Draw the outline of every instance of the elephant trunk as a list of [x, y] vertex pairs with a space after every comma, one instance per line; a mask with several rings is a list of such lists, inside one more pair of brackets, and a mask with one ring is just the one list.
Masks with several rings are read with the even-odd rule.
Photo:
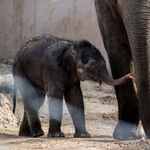
[[149, 16], [150, 8], [150, 0], [141, 1], [121, 0], [119, 1], [118, 2], [118, 9], [119, 13], [123, 20], [128, 36], [128, 38], [130, 42], [130, 46], [135, 70], [135, 74], [137, 85], [137, 91], [139, 103], [140, 113], [141, 118], [144, 129], [146, 134], [149, 139], [150, 137], [150, 54], [150, 35], [150, 14]]
[[105, 69], [100, 75], [99, 74], [97, 78], [96, 78], [99, 84], [101, 85], [102, 83], [103, 82], [109, 85], [114, 86], [122, 85], [126, 80], [131, 79], [132, 79], [132, 76], [130, 72], [129, 74], [122, 76], [124, 77], [118, 78], [120, 79], [115, 79], [111, 78], [107, 70]]

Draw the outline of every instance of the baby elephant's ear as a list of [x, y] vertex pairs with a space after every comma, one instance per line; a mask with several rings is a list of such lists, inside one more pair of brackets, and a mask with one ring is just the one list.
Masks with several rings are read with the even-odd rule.
[[76, 67], [76, 63], [73, 57], [72, 52], [72, 48], [67, 48], [69, 49], [64, 49], [64, 51], [59, 55], [61, 56], [59, 56], [57, 61], [60, 66], [68, 70], [73, 73], [75, 73]]

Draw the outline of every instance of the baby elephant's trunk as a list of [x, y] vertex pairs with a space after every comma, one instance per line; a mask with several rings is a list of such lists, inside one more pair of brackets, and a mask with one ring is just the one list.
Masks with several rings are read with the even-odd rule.
[[101, 73], [99, 78], [97, 78], [97, 79], [100, 85], [101, 85], [102, 81], [103, 82], [109, 85], [114, 86], [122, 85], [126, 80], [131, 79], [132, 79], [132, 77], [131, 73], [128, 74], [118, 79], [112, 79], [108, 73], [108, 72], [106, 69], [102, 74]]

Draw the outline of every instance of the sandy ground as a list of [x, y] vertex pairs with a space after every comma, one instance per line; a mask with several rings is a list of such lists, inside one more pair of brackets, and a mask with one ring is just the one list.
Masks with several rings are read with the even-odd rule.
[[[41, 137], [37, 138], [33, 138], [19, 137], [18, 135], [19, 127], [23, 114], [23, 103], [20, 97], [17, 101], [16, 112], [14, 117], [11, 111], [2, 113], [3, 108], [1, 107], [7, 106], [8, 110], [12, 108], [11, 102], [12, 103], [12, 94], [0, 94], [2, 101], [3, 105], [0, 105], [0, 146], [0, 150], [30, 150], [34, 149], [51, 150], [80, 150], [84, 149], [89, 150], [117, 150], [115, 149], [122, 150], [141, 150], [150, 149], [150, 140], [143, 138], [139, 140], [129, 141], [120, 141], [114, 140], [112, 135], [115, 127], [117, 123], [118, 114], [117, 101], [113, 89], [108, 86], [104, 85], [100, 87], [96, 84], [91, 83], [87, 82], [83, 82], [82, 85], [83, 92], [85, 105], [85, 111], [86, 123], [87, 131], [91, 134], [91, 138], [73, 138], [74, 132], [74, 127], [70, 116], [64, 102], [63, 106], [63, 120], [61, 129], [65, 134], [65, 138], [47, 138], [48, 128], [48, 122], [47, 99], [44, 104], [41, 108], [39, 112], [40, 117], [45, 135]], [[11, 63], [5, 62], [0, 63], [0, 72], [3, 76], [11, 72]], [[6, 99], [10, 101], [6, 102]], [[9, 113], [9, 115], [5, 115]], [[5, 118], [2, 117], [5, 116]]]

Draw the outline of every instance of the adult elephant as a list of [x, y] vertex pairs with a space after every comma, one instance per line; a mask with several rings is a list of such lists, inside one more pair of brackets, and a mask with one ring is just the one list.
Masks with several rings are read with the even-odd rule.
[[98, 18], [99, 25], [104, 43], [109, 58], [113, 76], [114, 78], [118, 78], [127, 73], [131, 71], [131, 64], [132, 60], [135, 72], [135, 77], [137, 88], [137, 97], [132, 81], [128, 80], [125, 84], [119, 87], [115, 87], [118, 102], [119, 112], [119, 121], [117, 126], [114, 131], [113, 135], [115, 139], [124, 140], [141, 138], [138, 130], [138, 126], [140, 117], [147, 137], [150, 138], [150, 54], [149, 56], [150, 50], [150, 0], [95, 0], [95, 4]]

